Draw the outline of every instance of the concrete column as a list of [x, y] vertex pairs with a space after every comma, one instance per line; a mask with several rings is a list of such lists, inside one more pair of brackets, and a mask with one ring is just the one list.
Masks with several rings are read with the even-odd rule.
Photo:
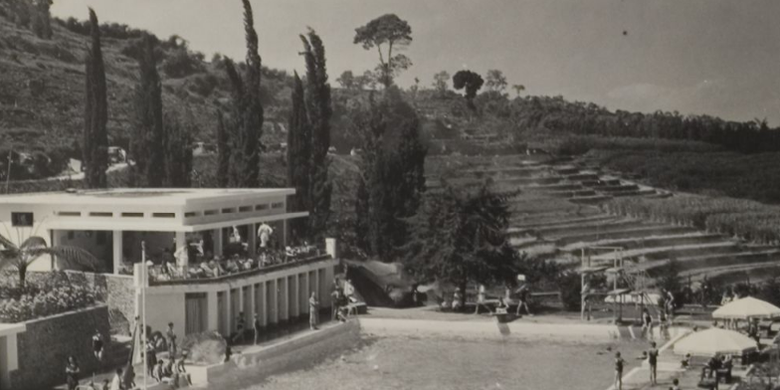
[[225, 310], [226, 324], [227, 332], [230, 333], [233, 331], [233, 324], [232, 315], [233, 317], [232, 308], [232, 296], [231, 298], [232, 293], [230, 288], [225, 290], [226, 304]]
[[[187, 243], [186, 242], [186, 232], [175, 232], [176, 249], [177, 251], [183, 247], [186, 247]], [[177, 268], [182, 272], [187, 269], [189, 265], [189, 261], [188, 256], [184, 255], [185, 256], [180, 256], [182, 260], [176, 259], [177, 263]]]
[[[233, 330], [237, 330], [237, 318], [239, 314], [239, 313], [244, 311], [244, 299], [243, 288], [239, 286], [236, 290], [238, 294], [238, 313], [233, 313], [234, 321], [236, 322], [234, 325], [235, 329]], [[248, 313], [244, 312], [245, 327], [248, 318], [246, 317]]]
[[256, 242], [257, 234], [257, 227], [254, 223], [248, 225], [248, 235], [247, 239], [249, 256], [254, 259], [256, 255], [257, 240]]
[[212, 234], [213, 237], [214, 253], [212, 253], [216, 256], [222, 256], [223, 252], [222, 250], [223, 246], [222, 228], [219, 228], [214, 230]]
[[268, 309], [266, 301], [266, 282], [262, 282], [255, 285], [255, 311], [258, 315], [258, 319], [262, 327], [267, 325], [268, 312], [267, 314]]
[[270, 293], [269, 296], [270, 306], [265, 310], [269, 313], [268, 322], [270, 324], [274, 324], [279, 322], [279, 316], [278, 293], [279, 289], [278, 284], [278, 279], [274, 279], [266, 282], [268, 287], [266, 291]]
[[256, 308], [256, 290], [255, 292], [256, 284], [252, 284], [248, 286], [249, 303], [248, 301], [247, 306], [250, 310], [245, 310], [246, 322], [247, 329], [249, 329], [253, 326], [255, 313], [257, 313]]
[[309, 271], [305, 271], [301, 276], [302, 276], [303, 289], [300, 289], [302, 292], [301, 302], [302, 308], [301, 312], [307, 314], [309, 313], [309, 309], [308, 300], [310, 296], [311, 292], [310, 286]]
[[282, 246], [285, 247], [288, 245], [288, 220], [286, 219], [282, 221], [283, 225], [282, 238]]
[[123, 231], [119, 230], [112, 231], [113, 237], [112, 236], [113, 254], [113, 273], [118, 274], [121, 268], [123, 260]]
[[216, 291], [207, 292], [207, 330], [214, 331], [218, 330], [218, 300]]
[[289, 318], [296, 318], [300, 314], [299, 279], [299, 274], [295, 274], [290, 277], [288, 275], [288, 283], [291, 279], [292, 282], [288, 289], [290, 299], [289, 304], [290, 309]]
[[277, 287], [278, 293], [281, 299], [279, 299], [279, 313], [278, 318], [279, 322], [286, 321], [289, 319], [289, 294], [288, 277], [283, 277], [277, 280]]
[[[60, 231], [56, 230], [51, 230], [50, 245], [51, 247], [55, 247], [60, 245], [60, 236], [59, 238]], [[58, 266], [55, 255], [50, 255], [50, 260], [51, 262], [50, 269], [54, 270], [58, 270]], [[0, 379], [2, 379], [1, 375]]]

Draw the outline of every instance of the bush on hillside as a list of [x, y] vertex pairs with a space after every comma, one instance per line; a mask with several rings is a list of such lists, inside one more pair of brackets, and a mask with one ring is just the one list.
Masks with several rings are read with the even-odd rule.
[[182, 78], [202, 71], [202, 67], [199, 60], [184, 48], [178, 49], [169, 54], [168, 58], [166, 58], [162, 65], [162, 69], [166, 75], [172, 78]]

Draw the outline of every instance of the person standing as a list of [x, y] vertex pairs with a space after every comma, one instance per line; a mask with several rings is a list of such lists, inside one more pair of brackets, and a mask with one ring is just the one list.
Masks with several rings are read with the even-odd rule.
[[236, 334], [233, 338], [232, 340], [235, 345], [239, 339], [241, 343], [242, 342], [244, 341], [244, 332], [245, 324], [244, 313], [240, 311], [237, 320], [237, 329]]
[[102, 362], [104, 348], [104, 344], [102, 335], [98, 329], [96, 328], [95, 333], [92, 337], [92, 341], [93, 353], [96, 359], [100, 362]]
[[122, 384], [122, 375], [123, 371], [121, 367], [116, 369], [115, 374], [111, 382], [110, 389], [111, 390], [124, 390]]
[[331, 293], [331, 297], [332, 321], [336, 320], [339, 309], [340, 309], [341, 291], [339, 288], [335, 288]]
[[527, 301], [529, 292], [526, 284], [524, 284], [517, 290], [518, 298], [518, 304], [516, 314], [519, 317], [521, 308], [524, 308], [527, 315], [532, 316]]
[[623, 370], [625, 361], [622, 358], [620, 352], [616, 352], [615, 357], [615, 377], [614, 390], [622, 390], [622, 382]]
[[71, 355], [68, 358], [65, 371], [66, 373], [66, 379], [68, 390], [75, 390], [79, 384], [79, 380], [80, 368], [77, 361], [75, 357]]
[[317, 330], [318, 321], [319, 301], [317, 300], [316, 293], [312, 291], [309, 301], [309, 314], [310, 330]]
[[644, 307], [642, 314], [642, 332], [645, 337], [652, 339], [653, 337], [653, 319], [647, 307]]
[[271, 234], [273, 233], [273, 229], [266, 223], [262, 223], [258, 228], [257, 235], [260, 239], [260, 246], [263, 251], [267, 250]]
[[257, 313], [255, 313], [254, 316], [253, 325], [254, 341], [254, 345], [257, 345], [260, 333], [261, 328], [261, 324]]
[[174, 326], [173, 322], [169, 322], [166, 334], [169, 356], [170, 359], [175, 359], [176, 353], [176, 334], [174, 331]]
[[651, 348], [648, 354], [648, 359], [650, 374], [650, 379], [652, 384], [655, 385], [657, 384], [657, 361], [659, 352], [657, 348], [655, 342], [651, 342]]
[[486, 294], [485, 287], [482, 283], [478, 286], [478, 290], [476, 308], [474, 313], [475, 315], [479, 313], [479, 310], [481, 306], [483, 306], [488, 309], [488, 310], [492, 315], [492, 311], [488, 306], [487, 307], [485, 302], [486, 300]]

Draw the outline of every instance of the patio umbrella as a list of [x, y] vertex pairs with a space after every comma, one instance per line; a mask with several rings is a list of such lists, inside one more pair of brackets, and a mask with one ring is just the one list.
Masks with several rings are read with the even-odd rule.
[[729, 319], [767, 318], [775, 318], [780, 317], [780, 308], [762, 300], [751, 297], [746, 297], [729, 303], [714, 311], [712, 315], [714, 318]]
[[735, 331], [718, 328], [711, 328], [706, 330], [692, 333], [674, 344], [674, 352], [678, 354], [684, 354], [689, 353], [693, 355], [704, 356], [713, 356], [719, 354], [741, 354], [746, 351], [757, 348], [755, 340], [751, 339], [744, 335]]

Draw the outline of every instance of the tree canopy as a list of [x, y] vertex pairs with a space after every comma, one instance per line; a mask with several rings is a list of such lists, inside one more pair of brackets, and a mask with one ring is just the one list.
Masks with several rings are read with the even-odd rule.
[[[394, 50], [401, 50], [410, 44], [412, 40], [412, 31], [407, 21], [403, 20], [394, 14], [386, 14], [372, 20], [365, 25], [357, 28], [354, 40], [354, 44], [361, 44], [365, 50], [370, 50], [376, 46], [380, 61], [379, 68], [382, 76], [380, 81], [387, 87], [392, 84], [394, 78], [397, 74], [411, 66], [411, 60], [406, 56], [400, 53], [394, 54]], [[383, 54], [383, 46], [387, 47], [386, 52]]]
[[417, 214], [407, 220], [410, 231], [410, 240], [403, 248], [403, 261], [406, 270], [421, 280], [428, 281], [437, 280], [463, 286], [471, 282], [488, 284], [499, 283], [512, 284], [519, 270], [517, 251], [509, 245], [506, 233], [510, 214], [508, 200], [515, 194], [494, 192], [490, 188], [490, 184], [486, 182], [475, 192], [468, 192], [445, 183], [442, 191], [427, 193]]
[[453, 87], [457, 90], [465, 89], [465, 97], [470, 108], [474, 109], [473, 99], [475, 98], [477, 93], [484, 83], [483, 78], [478, 74], [469, 70], [460, 70], [453, 77]]

